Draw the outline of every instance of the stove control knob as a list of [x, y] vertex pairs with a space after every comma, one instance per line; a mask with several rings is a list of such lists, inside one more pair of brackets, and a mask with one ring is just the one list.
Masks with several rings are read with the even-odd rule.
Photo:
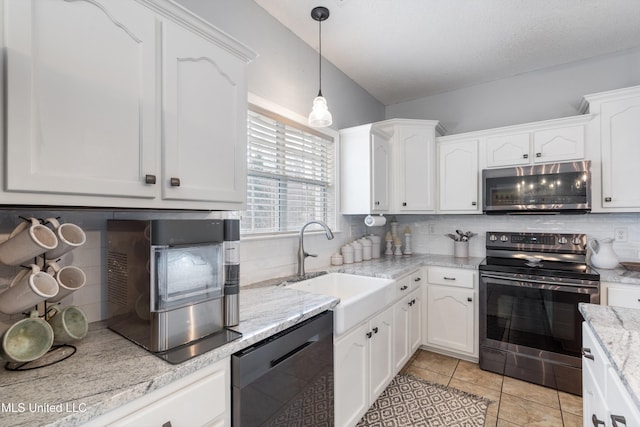
[[491, 234], [490, 236], [489, 234], [489, 239], [492, 243], [493, 242], [497, 241], [498, 238], [497, 237], [495, 234]]
[[507, 235], [502, 235], [500, 238], [501, 241], [503, 242], [507, 242], [509, 239]]
[[574, 239], [573, 237], [572, 243], [575, 245], [582, 245], [583, 243], [581, 238], [577, 237], [575, 237]]
[[558, 243], [563, 245], [568, 243], [568, 239], [565, 237], [563, 236], [558, 239]]

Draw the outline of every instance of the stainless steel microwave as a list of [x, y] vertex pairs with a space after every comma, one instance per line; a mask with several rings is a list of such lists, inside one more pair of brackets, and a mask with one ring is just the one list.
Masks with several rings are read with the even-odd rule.
[[591, 161], [576, 161], [578, 162], [554, 163], [496, 169], [486, 169], [482, 171], [483, 203], [483, 212], [487, 214], [523, 214], [585, 213], [591, 210]]

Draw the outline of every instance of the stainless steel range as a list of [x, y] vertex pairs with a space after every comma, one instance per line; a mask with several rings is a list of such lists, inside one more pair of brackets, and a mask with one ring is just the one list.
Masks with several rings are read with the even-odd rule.
[[487, 232], [486, 237], [487, 258], [480, 266], [480, 302], [479, 306], [480, 324], [480, 344], [479, 361], [482, 369], [550, 387], [581, 396], [581, 352], [582, 342], [581, 329], [582, 317], [578, 310], [579, 302], [599, 304], [599, 274], [586, 264], [586, 234], [564, 234]]

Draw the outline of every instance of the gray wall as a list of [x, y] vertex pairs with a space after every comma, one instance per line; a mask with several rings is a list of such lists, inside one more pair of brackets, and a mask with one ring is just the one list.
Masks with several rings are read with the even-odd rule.
[[584, 95], [604, 91], [632, 86], [640, 84], [640, 48], [537, 71], [440, 94], [392, 105], [386, 107], [386, 118], [404, 118], [440, 120], [448, 134], [453, 134], [570, 116], [578, 114], [578, 107]]
[[[254, 94], [303, 116], [307, 116], [311, 110], [312, 102], [318, 91], [318, 53], [251, 0], [177, 0], [185, 7], [254, 50], [259, 56], [249, 67], [249, 91]], [[332, 128], [337, 129], [383, 120], [385, 112], [383, 105], [333, 65], [324, 60], [322, 68], [322, 91], [328, 103], [334, 122]], [[310, 17], [308, 25], [317, 25]]]

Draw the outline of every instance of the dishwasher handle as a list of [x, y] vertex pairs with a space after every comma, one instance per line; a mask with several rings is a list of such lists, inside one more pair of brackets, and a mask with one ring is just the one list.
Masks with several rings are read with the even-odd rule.
[[317, 336], [296, 348], [284, 355], [276, 359], [270, 361], [270, 367], [273, 368], [291, 358], [305, 349], [305, 348], [319, 340], [318, 334]]

